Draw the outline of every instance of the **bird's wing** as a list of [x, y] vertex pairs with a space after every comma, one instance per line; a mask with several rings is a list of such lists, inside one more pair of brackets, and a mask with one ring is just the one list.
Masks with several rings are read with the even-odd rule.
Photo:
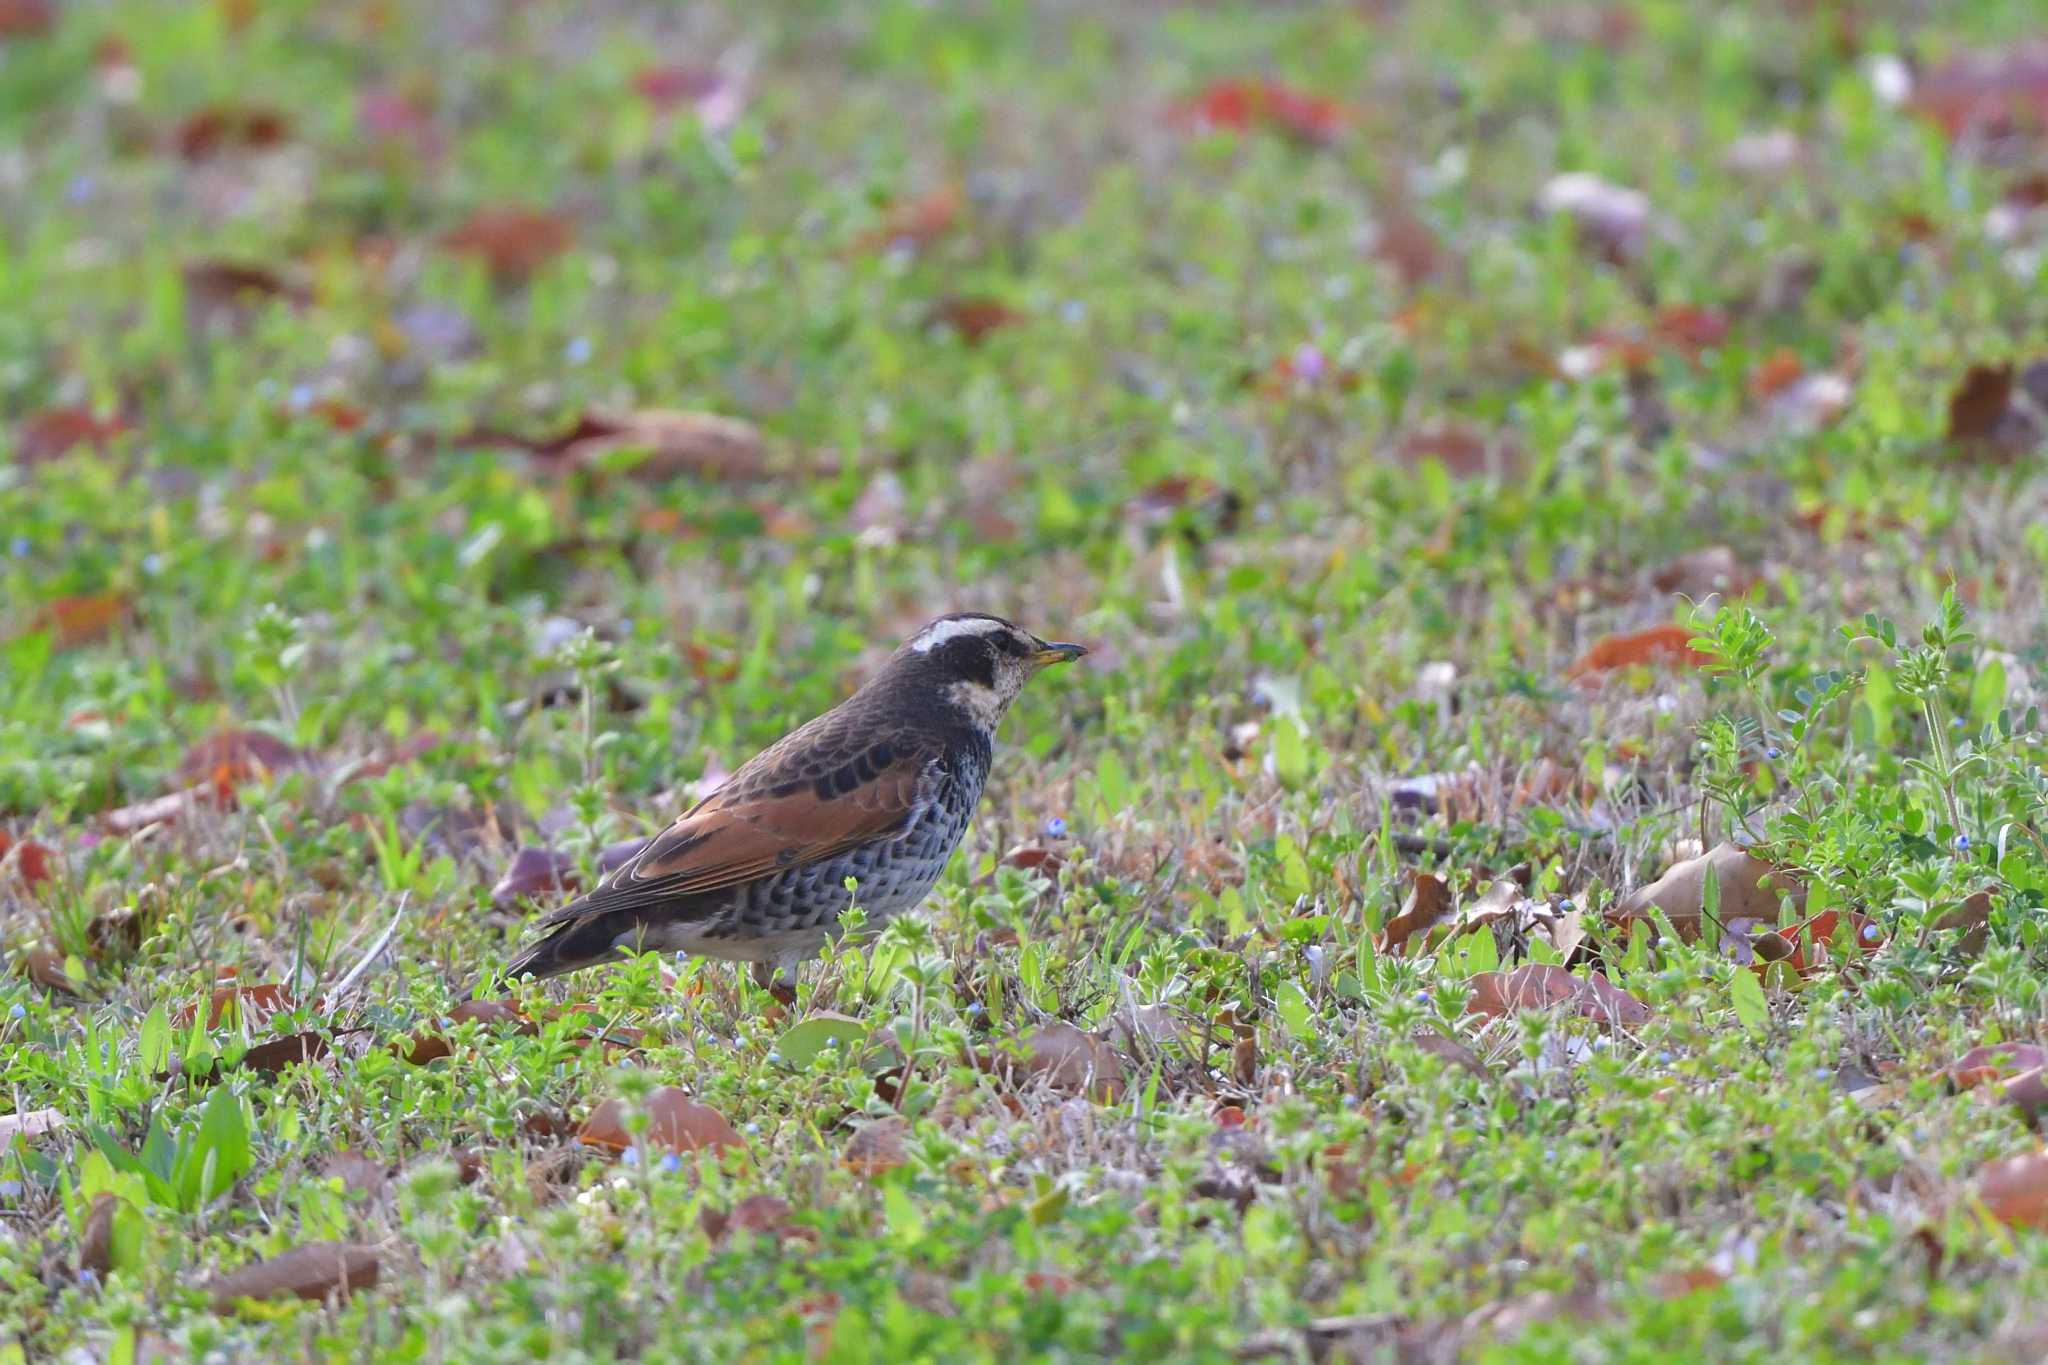
[[543, 926], [599, 912], [668, 902], [738, 885], [776, 872], [830, 858], [855, 846], [906, 834], [930, 804], [942, 761], [928, 745], [908, 745], [900, 738], [807, 749], [804, 764], [776, 763], [786, 752], [780, 744], [737, 773], [724, 789], [692, 808], [590, 894], [546, 917]]

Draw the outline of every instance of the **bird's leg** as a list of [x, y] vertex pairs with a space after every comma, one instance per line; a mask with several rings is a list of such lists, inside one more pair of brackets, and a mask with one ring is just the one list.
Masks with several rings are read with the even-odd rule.
[[792, 1008], [796, 1001], [796, 973], [794, 964], [766, 960], [754, 962], [750, 968], [754, 983], [769, 993], [784, 1008]]

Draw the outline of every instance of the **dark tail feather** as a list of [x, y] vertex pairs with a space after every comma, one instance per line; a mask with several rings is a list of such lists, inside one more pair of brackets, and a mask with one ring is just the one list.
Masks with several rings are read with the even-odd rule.
[[563, 923], [524, 950], [509, 964], [504, 973], [506, 980], [524, 977], [544, 979], [615, 959], [618, 955], [616, 944], [622, 936], [631, 935], [638, 922], [626, 913], [612, 911], [594, 913]]

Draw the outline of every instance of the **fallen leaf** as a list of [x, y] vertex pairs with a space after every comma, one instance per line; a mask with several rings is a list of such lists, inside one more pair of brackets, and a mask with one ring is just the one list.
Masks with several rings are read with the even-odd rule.
[[269, 150], [283, 143], [289, 137], [290, 123], [283, 114], [273, 109], [222, 104], [201, 109], [183, 119], [173, 134], [173, 145], [178, 154], [189, 161], [199, 161], [230, 152]]
[[1432, 459], [1442, 464], [1447, 472], [1462, 479], [1510, 472], [1519, 461], [1519, 450], [1512, 438], [1504, 434], [1491, 433], [1472, 424], [1451, 420], [1441, 420], [1422, 425], [1399, 436], [1394, 446], [1394, 455], [1404, 464], [1416, 464]]
[[[674, 1087], [662, 1087], [646, 1098], [643, 1108], [650, 1121], [639, 1139], [661, 1150], [678, 1153], [708, 1150], [718, 1153], [745, 1148], [745, 1141], [718, 1111], [691, 1099], [684, 1091]], [[603, 1101], [584, 1123], [577, 1140], [584, 1145], [621, 1153], [636, 1142], [623, 1125], [628, 1108], [623, 1100], [610, 1099]]]
[[1376, 215], [1372, 253], [1374, 257], [1390, 265], [1405, 286], [1413, 290], [1442, 272], [1444, 253], [1436, 235], [1425, 221], [1404, 205], [1396, 204]]
[[2017, 44], [1997, 51], [1963, 53], [1924, 73], [1914, 82], [1908, 107], [1939, 124], [1953, 141], [1969, 137], [1985, 140], [2003, 139], [2028, 131], [2038, 135], [2048, 124], [2048, 43]]
[[773, 1194], [755, 1194], [740, 1200], [730, 1212], [706, 1208], [700, 1214], [700, 1224], [707, 1236], [716, 1241], [735, 1231], [745, 1231], [763, 1234], [778, 1235], [786, 1230], [794, 1210], [787, 1200]]
[[17, 843], [4, 831], [0, 831], [0, 873], [12, 870], [30, 889], [53, 878], [51, 864], [55, 851], [48, 845], [33, 840]]
[[1027, 1040], [1023, 1074], [1044, 1079], [1053, 1090], [1066, 1095], [1084, 1095], [1111, 1104], [1121, 1101], [1126, 1087], [1121, 1061], [1110, 1044], [1065, 1022], [1056, 1022], [1041, 1028]]
[[65, 959], [53, 950], [38, 947], [27, 950], [21, 957], [19, 967], [32, 981], [55, 993], [76, 998], [84, 998], [84, 991], [67, 973]]
[[383, 1193], [390, 1179], [391, 1168], [384, 1163], [372, 1160], [352, 1150], [343, 1150], [333, 1154], [322, 1165], [323, 1176], [340, 1180], [345, 1190], [375, 1198]]
[[[250, 1028], [262, 1028], [275, 1014], [293, 1009], [293, 997], [283, 985], [274, 982], [246, 986], [231, 984], [214, 989], [209, 1001], [207, 1027], [214, 1028], [224, 1024], [243, 1024]], [[198, 1006], [186, 1003], [173, 1014], [173, 1022], [180, 1027], [189, 1027], [196, 1019]]]
[[846, 1168], [864, 1179], [873, 1180], [907, 1163], [906, 1140], [910, 1130], [908, 1122], [901, 1118], [892, 1117], [865, 1123], [855, 1133], [846, 1148], [842, 1163]]
[[327, 1038], [318, 1031], [304, 1031], [269, 1040], [252, 1046], [240, 1058], [236, 1066], [265, 1074], [276, 1074], [293, 1065], [321, 1060], [330, 1054], [330, 1045]]
[[184, 295], [186, 302], [206, 311], [229, 311], [268, 299], [280, 299], [298, 308], [312, 302], [314, 296], [297, 284], [291, 284], [275, 270], [231, 260], [195, 260], [184, 265]]
[[102, 452], [112, 438], [128, 430], [130, 425], [119, 418], [101, 418], [84, 407], [61, 407], [41, 410], [24, 419], [16, 433], [13, 456], [18, 464], [31, 467], [56, 460], [79, 446], [89, 445]]
[[2038, 1044], [2023, 1042], [2003, 1042], [1975, 1046], [1943, 1070], [1947, 1080], [1958, 1091], [1971, 1089], [1980, 1085], [2003, 1082], [2048, 1065], [2048, 1049]]
[[41, 607], [32, 619], [29, 628], [30, 632], [49, 632], [56, 649], [66, 649], [87, 645], [107, 638], [129, 613], [131, 602], [127, 595], [114, 591], [58, 598]]
[[1417, 871], [1412, 876], [1410, 889], [1401, 909], [1383, 927], [1377, 947], [1379, 952], [1400, 956], [1407, 941], [1417, 934], [1427, 935], [1429, 929], [1444, 919], [1453, 909], [1453, 898], [1443, 879], [1429, 872]]
[[1760, 399], [1769, 399], [1783, 392], [1800, 379], [1804, 373], [1804, 364], [1797, 352], [1787, 347], [1779, 347], [1749, 371], [1747, 386], [1751, 394]]
[[272, 1258], [247, 1265], [214, 1279], [207, 1285], [216, 1312], [227, 1312], [241, 1299], [267, 1300], [291, 1296], [314, 1301], [346, 1297], [354, 1291], [376, 1285], [381, 1261], [376, 1249], [367, 1245], [339, 1242], [317, 1242], [299, 1246]]
[[59, 1130], [67, 1124], [62, 1112], [53, 1107], [0, 1115], [0, 1155], [4, 1155], [17, 1138], [26, 1139], [38, 1137]]
[[1509, 973], [1485, 972], [1472, 976], [1466, 1011], [1499, 1019], [1525, 1009], [1542, 1009], [1573, 1002], [1579, 1015], [1613, 1025], [1634, 1027], [1650, 1020], [1649, 1006], [1612, 984], [1603, 973], [1594, 972], [1581, 979], [1557, 965], [1528, 963]]
[[1729, 320], [1725, 314], [1713, 309], [1687, 304], [1674, 304], [1660, 309], [1653, 320], [1652, 331], [1664, 343], [1691, 358], [1722, 345], [1729, 335]]
[[1179, 120], [1205, 129], [1246, 132], [1258, 127], [1269, 128], [1309, 145], [1326, 145], [1339, 139], [1354, 117], [1344, 104], [1273, 81], [1232, 79], [1215, 81], [1175, 112]]
[[182, 758], [178, 777], [187, 784], [202, 785], [209, 783], [223, 800], [230, 798], [235, 787], [314, 766], [312, 756], [265, 732], [248, 728], [220, 732], [192, 746]]
[[768, 472], [766, 446], [758, 429], [743, 420], [701, 412], [651, 409], [621, 414], [586, 413], [570, 432], [549, 442], [523, 443], [534, 453], [565, 468], [586, 469], [610, 462], [615, 457], [638, 451], [642, 457], [630, 464], [629, 471], [636, 478], [658, 481], [686, 475], [733, 480], [762, 479]]
[[1673, 623], [1634, 632], [1607, 636], [1598, 641], [1567, 669], [1566, 678], [1577, 679], [1622, 668], [1649, 665], [1668, 666], [1697, 666], [1707, 661], [1709, 657], [1691, 647], [1692, 629]]
[[715, 67], [694, 65], [666, 65], [644, 68], [633, 78], [634, 89], [657, 110], [666, 113], [688, 105], [705, 128], [713, 132], [730, 130], [745, 110], [746, 96], [744, 84]]
[[573, 247], [575, 233], [572, 221], [558, 214], [520, 207], [497, 207], [478, 210], [464, 224], [443, 236], [442, 243], [447, 250], [480, 258], [501, 283], [521, 282]]
[[2036, 1152], [1989, 1162], [1980, 1168], [1974, 1182], [1976, 1197], [1993, 1217], [2004, 1223], [2034, 1229], [2048, 1229], [2048, 1147]]
[[[113, 1193], [101, 1193], [94, 1198], [80, 1240], [77, 1262], [80, 1273], [89, 1272], [103, 1279], [111, 1271], [116, 1216], [123, 1201]], [[0, 1141], [0, 1149], [4, 1149], [5, 1143]]]
[[957, 226], [965, 205], [964, 197], [956, 187], [944, 186], [915, 199], [899, 202], [888, 209], [880, 226], [862, 237], [857, 245], [864, 252], [898, 248], [921, 250], [928, 247]]
[[1589, 172], [1569, 172], [1555, 176], [1544, 186], [1537, 203], [1545, 213], [1571, 218], [1582, 238], [1597, 247], [1602, 255], [1615, 264], [1625, 264], [1641, 255], [1647, 243], [1651, 220], [1651, 201], [1642, 192], [1609, 182]]
[[1480, 1059], [1469, 1047], [1440, 1033], [1426, 1032], [1413, 1035], [1409, 1040], [1414, 1046], [1452, 1066], [1458, 1067], [1481, 1079], [1493, 1079], [1492, 1074]]
[[1930, 928], [1937, 932], [1959, 932], [1954, 947], [1959, 956], [1966, 959], [1974, 959], [1981, 954], [1988, 941], [1989, 927], [1993, 909], [1993, 893], [1986, 888], [1969, 895], [1962, 903], [1936, 919]]
[[931, 316], [933, 322], [947, 327], [956, 332], [968, 345], [978, 345], [989, 333], [1025, 320], [1023, 315], [997, 299], [984, 297], [949, 296], [934, 306]]
[[1741, 918], [1768, 926], [1779, 922], [1781, 893], [1790, 893], [1795, 910], [1804, 909], [1805, 891], [1796, 879], [1738, 845], [1724, 842], [1705, 854], [1675, 863], [1660, 878], [1625, 897], [1609, 917], [1625, 929], [1627, 919], [1647, 918], [1652, 905], [1662, 910], [1684, 941], [1695, 941], [1700, 936], [1707, 876], [1711, 869], [1718, 884], [1721, 923]]
[[55, 26], [56, 12], [55, 0], [0, 0], [0, 39], [40, 36], [49, 32]]

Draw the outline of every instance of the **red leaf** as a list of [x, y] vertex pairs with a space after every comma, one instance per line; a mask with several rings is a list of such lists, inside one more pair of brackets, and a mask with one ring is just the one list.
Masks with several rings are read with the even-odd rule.
[[444, 236], [442, 245], [454, 252], [478, 256], [502, 282], [521, 281], [570, 249], [575, 238], [571, 221], [557, 214], [517, 207], [479, 209], [467, 222]]
[[2048, 127], [2048, 45], [2033, 43], [2000, 51], [1963, 54], [1924, 74], [1916, 83], [1909, 107], [1938, 123], [1953, 140], [1969, 135], [1998, 139], [2026, 129], [2037, 133]]
[[[718, 1111], [691, 1099], [685, 1092], [674, 1087], [663, 1087], [648, 1097], [643, 1107], [650, 1121], [638, 1140], [660, 1149], [680, 1154], [706, 1149], [718, 1153], [745, 1148], [745, 1141]], [[610, 1099], [602, 1102], [586, 1121], [578, 1137], [582, 1144], [616, 1152], [627, 1150], [636, 1140], [622, 1125], [627, 1110], [622, 1100]]]
[[216, 105], [202, 109], [188, 116], [178, 127], [172, 138], [178, 154], [188, 160], [198, 161], [231, 151], [257, 151], [270, 149], [284, 142], [289, 135], [289, 122], [283, 114], [268, 108]]
[[111, 438], [129, 429], [128, 424], [118, 418], [101, 419], [87, 409], [80, 407], [64, 407], [41, 410], [25, 419], [17, 432], [14, 451], [16, 462], [26, 466], [34, 466], [57, 459], [76, 447], [88, 444], [102, 451]]
[[1721, 345], [1729, 334], [1728, 318], [1718, 311], [1693, 305], [1669, 305], [1658, 312], [1653, 324], [1653, 330], [1660, 339], [1690, 356]]
[[1597, 642], [1567, 669], [1567, 678], [1578, 678], [1622, 668], [1643, 665], [1678, 666], [1697, 666], [1707, 661], [1708, 656], [1690, 647], [1693, 631], [1679, 624], [1667, 624], [1632, 633], [1608, 636]]
[[0, 869], [11, 867], [30, 888], [51, 879], [53, 875], [50, 865], [53, 851], [49, 846], [35, 841], [25, 841], [18, 844], [4, 831], [0, 831]]
[[942, 300], [933, 308], [932, 320], [948, 326], [970, 345], [978, 345], [989, 333], [1023, 320], [1023, 315], [992, 298], [952, 296]]
[[302, 1031], [250, 1046], [241, 1058], [237, 1066], [266, 1074], [276, 1074], [293, 1065], [320, 1060], [329, 1055], [330, 1047], [329, 1040], [318, 1031]]
[[1270, 81], [1220, 80], [1204, 88], [1194, 99], [1176, 111], [1179, 119], [1205, 128], [1247, 132], [1258, 126], [1268, 127], [1310, 145], [1325, 145], [1338, 139], [1352, 120], [1352, 112], [1340, 102]]

